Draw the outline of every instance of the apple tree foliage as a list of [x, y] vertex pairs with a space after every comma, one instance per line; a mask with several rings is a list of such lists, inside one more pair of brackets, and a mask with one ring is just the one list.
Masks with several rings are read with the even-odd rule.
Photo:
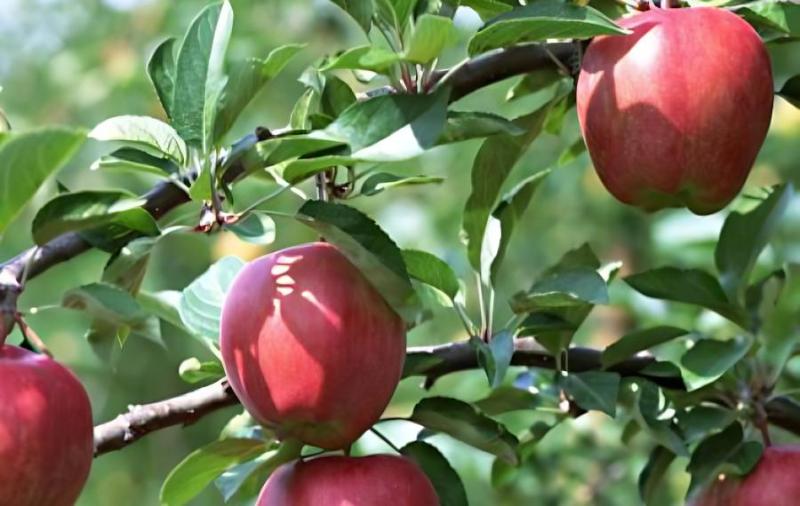
[[[507, 100], [545, 97], [520, 117], [504, 118], [490, 102], [477, 110], [464, 110], [452, 104], [467, 92], [437, 60], [456, 40], [453, 16], [460, 7], [474, 10], [485, 23], [468, 41], [466, 67], [493, 51], [517, 46], [624, 33], [612, 20], [625, 11], [621, 4], [603, 1], [538, 0], [522, 5], [512, 0], [333, 0], [364, 32], [366, 43], [321, 58], [298, 77], [305, 88], [281, 130], [260, 130], [232, 143], [226, 135], [254, 97], [305, 48], [301, 43], [277, 47], [268, 54], [236, 59], [227, 54], [234, 31], [234, 11], [227, 1], [211, 4], [197, 15], [182, 37], [170, 37], [159, 44], [145, 67], [164, 112], [159, 119], [139, 110], [107, 119], [90, 129], [47, 127], [26, 131], [11, 130], [0, 114], [0, 234], [29, 203], [39, 188], [79, 153], [94, 153], [93, 170], [148, 173], [176, 190], [178, 202], [198, 202], [201, 216], [175, 223], [163, 219], [159, 207], [131, 190], [65, 188], [37, 209], [30, 229], [34, 244], [45, 249], [68, 233], [111, 255], [97, 280], [62, 293], [61, 306], [85, 312], [93, 319], [86, 337], [101, 357], [123, 352], [128, 338], [157, 336], [160, 319], [186, 331], [211, 352], [203, 357], [187, 357], [177, 372], [190, 385], [222, 379], [218, 345], [220, 307], [233, 277], [244, 264], [236, 257], [225, 257], [179, 292], [147, 292], [140, 286], [157, 242], [172, 234], [233, 233], [246, 242], [269, 246], [276, 238], [276, 226], [305, 226], [346, 253], [412, 328], [423, 324], [444, 306], [463, 322], [463, 337], [487, 379], [482, 397], [470, 401], [440, 395], [425, 397], [404, 416], [391, 419], [418, 430], [416, 440], [397, 450], [418, 462], [434, 483], [444, 506], [461, 506], [469, 501], [460, 477], [430, 439], [440, 434], [494, 456], [491, 480], [499, 486], [527, 471], [540, 443], [555, 426], [590, 411], [601, 412], [625, 426], [625, 438], [640, 434], [652, 441], [652, 452], [639, 477], [642, 501], [654, 501], [666, 469], [678, 458], [691, 476], [689, 495], [720, 473], [746, 474], [762, 453], [760, 433], [770, 423], [796, 432], [800, 426], [800, 408], [779, 380], [800, 338], [800, 266], [773, 255], [759, 264], [795, 194], [791, 184], [745, 189], [749, 198], [727, 215], [714, 249], [713, 270], [692, 265], [650, 265], [631, 271], [619, 261], [602, 262], [588, 244], [577, 244], [550, 267], [531, 266], [526, 290], [509, 294], [494, 289], [515, 229], [553, 172], [585, 150], [580, 138], [564, 150], [556, 164], [509, 187], [510, 175], [538, 137], [557, 134], [573, 108], [576, 61], [542, 66], [512, 85]], [[483, 139], [463, 182], [473, 189], [463, 206], [462, 239], [472, 273], [460, 273], [431, 252], [402, 248], [359, 205], [364, 199], [385, 200], [405, 186], [424, 185], [435, 193], [442, 178], [426, 174], [410, 176], [392, 173], [391, 164], [419, 156], [441, 145]], [[182, 506], [210, 485], [231, 505], [251, 501], [271, 472], [286, 459], [286, 448], [242, 414], [229, 422], [218, 440], [190, 453], [164, 480], [159, 501], [166, 506]], [[692, 311], [697, 325], [676, 326], [667, 318], [630, 329], [602, 350], [578, 349], [572, 344], [595, 307], [615, 304], [613, 287], [624, 284], [647, 298]], [[773, 0], [734, 2], [722, 0], [713, 4], [733, 11], [755, 26], [766, 41], [781, 42], [800, 36], [800, 5]], [[429, 388], [448, 365], [443, 357], [415, 347], [407, 355], [404, 376], [423, 376]], [[239, 202], [237, 187], [268, 182], [273, 190], [254, 202]], [[532, 412], [547, 413], [546, 419], [521, 428], [504, 422], [506, 414]], [[775, 93], [800, 108], [800, 75], [789, 80]], [[525, 363], [521, 352], [534, 346], [541, 350], [541, 363]], [[511, 308], [514, 317], [498, 322], [495, 309], [502, 303]], [[291, 194], [296, 205], [288, 212], [271, 204]], [[479, 299], [467, 305], [466, 294]], [[547, 248], [534, 242], [524, 247]]]

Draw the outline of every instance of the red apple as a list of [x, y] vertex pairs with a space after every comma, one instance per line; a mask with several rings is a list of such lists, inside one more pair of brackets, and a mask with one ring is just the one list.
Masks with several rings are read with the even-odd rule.
[[599, 37], [590, 43], [584, 57], [577, 87], [577, 110], [582, 133], [598, 175], [608, 190], [621, 201], [651, 211], [667, 207], [687, 207], [698, 215], [717, 212], [733, 199], [743, 186], [768, 130], [773, 102], [773, 82], [768, 54], [758, 35], [745, 21], [725, 9], [702, 8], [654, 9], [620, 20], [619, 25], [632, 31], [629, 35]]
[[757, 466], [742, 480], [730, 476], [715, 482], [693, 502], [693, 506], [794, 506], [800, 503], [800, 446], [790, 446], [778, 447], [774, 446], [766, 448]]
[[283, 465], [272, 474], [260, 493], [256, 506], [439, 506], [439, 500], [431, 482], [415, 463], [405, 458], [387, 455], [378, 455], [366, 457], [327, 456], [305, 461], [299, 461]]
[[90, 403], [86, 392], [78, 380], [65, 368], [49, 358], [14, 346], [2, 345], [0, 339], [0, 505], [17, 506], [70, 506], [74, 505], [88, 476], [93, 457], [93, 429]]
[[279, 437], [290, 437], [321, 448], [336, 449], [347, 447], [379, 419], [399, 382], [405, 355], [405, 324], [363, 275], [338, 249], [328, 243], [312, 243], [279, 251], [252, 261], [236, 277], [224, 303], [221, 320], [220, 342], [224, 365], [232, 388], [251, 415], [261, 423], [276, 430]]

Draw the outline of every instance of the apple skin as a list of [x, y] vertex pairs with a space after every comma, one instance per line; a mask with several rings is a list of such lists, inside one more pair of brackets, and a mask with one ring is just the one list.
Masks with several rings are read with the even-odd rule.
[[769, 57], [757, 33], [741, 18], [724, 9], [700, 8], [653, 9], [618, 21], [619, 25], [632, 31], [630, 35], [598, 37], [591, 42], [584, 56], [577, 86], [577, 111], [582, 133], [595, 168], [603, 184], [620, 201], [651, 211], [669, 207], [687, 207], [696, 214], [709, 214], [720, 210], [736, 196], [743, 186], [767, 133], [773, 105], [773, 82]]
[[0, 344], [0, 450], [0, 505], [19, 506], [74, 506], [86, 481], [93, 458], [93, 427], [90, 401], [84, 388], [72, 373], [50, 358], [13, 346]]
[[387, 455], [376, 455], [365, 457], [328, 456], [304, 461], [298, 461], [283, 465], [272, 474], [261, 491], [255, 506], [439, 506], [439, 499], [431, 482], [415, 463], [403, 457]]
[[743, 480], [732, 478], [714, 482], [708, 489], [692, 502], [692, 506], [794, 506], [800, 503], [800, 446], [773, 446], [765, 449], [758, 464]]
[[232, 388], [250, 414], [262, 424], [275, 430], [279, 438], [289, 437], [325, 449], [345, 449], [380, 418], [400, 380], [405, 354], [405, 324], [359, 270], [335, 246], [320, 242], [285, 249], [254, 260], [244, 267], [233, 282], [223, 306], [220, 327], [220, 343], [224, 366]]

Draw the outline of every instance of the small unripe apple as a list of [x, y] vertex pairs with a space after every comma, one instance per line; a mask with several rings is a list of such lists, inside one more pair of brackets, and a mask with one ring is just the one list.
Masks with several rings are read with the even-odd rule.
[[224, 303], [221, 320], [220, 342], [224, 365], [231, 386], [245, 407], [255, 419], [276, 431], [279, 437], [288, 437], [325, 449], [346, 448], [379, 419], [399, 382], [405, 355], [405, 326], [402, 320], [364, 276], [337, 248], [327, 243], [312, 243], [282, 250], [254, 260], [243, 268], [234, 280]]
[[800, 446], [773, 446], [766, 448], [758, 464], [744, 479], [729, 477], [716, 481], [696, 499], [692, 502], [692, 506], [792, 506], [800, 504]]
[[377, 455], [364, 457], [329, 456], [286, 464], [276, 470], [270, 477], [260, 493], [256, 506], [437, 506], [439, 502], [435, 489], [428, 478], [415, 463], [403, 457], [387, 455]]
[[0, 505], [17, 506], [74, 506], [88, 476], [93, 457], [93, 428], [90, 402], [84, 388], [71, 372], [50, 358], [11, 345], [2, 345], [0, 339]]
[[698, 215], [717, 212], [733, 199], [743, 186], [768, 131], [773, 103], [773, 83], [769, 58], [763, 43], [753, 28], [735, 14], [723, 9], [700, 7], [696, 8], [654, 9], [619, 20], [618, 25], [633, 31], [628, 35], [598, 37], [591, 42], [584, 56], [577, 86], [577, 111], [582, 133], [595, 168], [606, 188], [620, 201], [651, 211], [667, 207], [687, 207]]

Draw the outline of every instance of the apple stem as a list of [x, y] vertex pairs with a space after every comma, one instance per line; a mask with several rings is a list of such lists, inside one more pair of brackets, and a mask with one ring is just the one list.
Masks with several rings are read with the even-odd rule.
[[384, 435], [379, 431], [373, 427], [374, 428], [370, 428], [370, 431], [374, 434], [392, 449], [399, 454], [401, 453], [400, 449], [396, 446]]

